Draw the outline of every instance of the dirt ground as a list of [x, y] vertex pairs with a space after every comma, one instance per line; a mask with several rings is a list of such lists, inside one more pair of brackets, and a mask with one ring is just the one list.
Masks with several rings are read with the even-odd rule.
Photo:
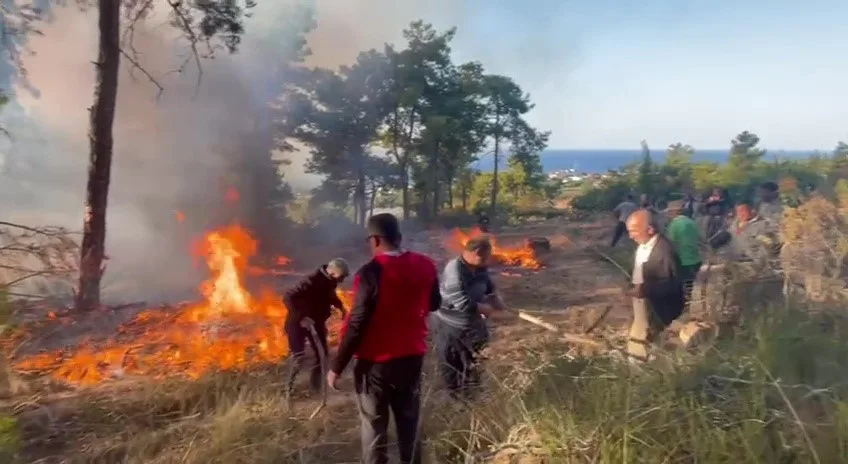
[[[539, 223], [501, 230], [496, 233], [498, 244], [519, 243], [528, 237], [547, 237], [550, 241], [552, 250], [538, 256], [544, 267], [538, 270], [494, 266], [492, 273], [500, 294], [510, 308], [533, 314], [565, 332], [582, 335], [618, 347], [623, 346], [625, 331], [630, 319], [630, 306], [622, 291], [626, 283], [624, 274], [595, 254], [592, 247], [606, 243], [611, 231], [610, 221], [570, 223], [562, 219], [554, 219]], [[47, 307], [38, 315], [44, 319], [29, 321], [29, 329], [12, 342], [17, 343], [14, 354], [20, 356], [42, 349], [66, 346], [90, 335], [93, 327], [106, 336], [110, 329], [132, 318], [142, 308], [132, 306], [80, 318], [60, 314], [47, 317]], [[586, 352], [594, 349], [576, 344], [565, 344], [559, 335], [523, 321], [494, 324], [491, 345], [487, 353], [488, 362], [499, 364], [509, 363], [520, 364], [529, 351], [551, 343], [560, 344], [565, 352]], [[330, 462], [352, 461], [350, 453], [357, 453], [357, 423], [350, 374], [344, 376], [340, 392], [331, 392], [328, 405], [316, 421], [322, 426], [342, 430], [335, 443], [317, 444], [328, 448], [321, 453]], [[54, 385], [37, 394], [4, 400], [1, 407], [15, 410], [25, 420], [37, 420], [25, 414], [56, 415], [48, 411], [103, 389], [135, 389], [134, 381], [123, 381], [103, 384], [88, 390]], [[430, 254], [441, 265], [452, 256], [443, 247], [448, 230], [430, 230], [407, 236], [406, 247]], [[346, 250], [323, 249], [315, 252], [315, 262], [319, 263], [337, 254], [344, 256], [355, 266], [366, 260], [363, 247], [352, 247]], [[306, 398], [298, 394], [293, 404], [292, 417], [305, 418], [319, 403], [318, 398]], [[46, 458], [44, 462], [64, 462], [56, 453], [36, 453]], [[584, 333], [605, 311], [607, 316], [590, 334]], [[281, 287], [293, 281], [297, 276], [279, 279]]]

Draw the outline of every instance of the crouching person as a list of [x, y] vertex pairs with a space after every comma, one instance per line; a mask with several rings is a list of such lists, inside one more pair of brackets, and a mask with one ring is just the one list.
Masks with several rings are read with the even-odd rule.
[[336, 293], [337, 286], [349, 275], [349, 266], [345, 260], [337, 258], [322, 266], [285, 293], [283, 298], [288, 311], [285, 327], [291, 355], [294, 361], [288, 380], [288, 389], [291, 393], [297, 375], [302, 368], [305, 361], [305, 346], [308, 339], [316, 358], [311, 368], [310, 387], [313, 393], [320, 390], [324, 375], [320, 361], [319, 349], [327, 356], [327, 333], [326, 322], [329, 318], [333, 307], [337, 308], [344, 317], [345, 312], [343, 305]]
[[494, 296], [495, 288], [486, 266], [492, 254], [492, 244], [485, 236], [468, 240], [460, 257], [450, 261], [444, 269], [441, 286], [442, 305], [431, 317], [435, 333], [435, 342], [440, 371], [447, 388], [455, 399], [468, 400], [480, 381], [480, 371], [478, 365], [479, 354], [489, 341], [489, 334], [486, 318], [511, 318], [511, 314], [503, 310], [503, 306], [499, 299]]

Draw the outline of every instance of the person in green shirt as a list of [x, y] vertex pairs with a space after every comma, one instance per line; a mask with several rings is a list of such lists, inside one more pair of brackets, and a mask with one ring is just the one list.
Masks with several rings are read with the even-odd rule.
[[669, 202], [667, 214], [670, 219], [666, 229], [666, 236], [673, 243], [681, 263], [682, 279], [684, 283], [687, 305], [691, 298], [695, 280], [702, 264], [700, 249], [701, 235], [698, 227], [692, 219], [682, 214], [685, 205], [683, 200]]

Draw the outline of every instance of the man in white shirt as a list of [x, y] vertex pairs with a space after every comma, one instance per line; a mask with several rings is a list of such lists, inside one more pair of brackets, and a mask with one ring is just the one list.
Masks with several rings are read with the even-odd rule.
[[648, 347], [660, 332], [682, 313], [685, 303], [685, 297], [680, 262], [672, 243], [658, 232], [653, 225], [654, 219], [649, 210], [641, 209], [631, 214], [626, 224], [629, 235], [638, 245], [635, 256], [632, 277], [633, 288], [628, 292], [633, 301], [633, 321], [631, 325], [627, 350], [632, 360], [643, 361], [648, 360]]

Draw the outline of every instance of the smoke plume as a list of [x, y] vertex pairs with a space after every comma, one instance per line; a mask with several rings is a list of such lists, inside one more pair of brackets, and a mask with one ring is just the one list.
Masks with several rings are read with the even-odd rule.
[[[261, 1], [245, 25], [246, 32], [237, 55], [219, 54], [203, 63], [202, 80], [197, 85], [197, 69], [190, 63], [182, 73], [169, 72], [180, 68], [189, 50], [161, 15], [136, 25], [133, 43], [139, 64], [165, 89], [157, 99], [160, 90], [145, 74], [123, 59], [114, 131], [115, 147], [107, 223], [107, 268], [103, 300], [188, 297], [202, 277], [188, 254], [190, 242], [203, 232], [238, 215], [225, 200], [234, 161], [257, 149], [251, 134], [259, 133], [270, 142], [268, 105], [285, 81], [285, 64], [293, 58], [297, 36], [310, 22], [295, 9], [302, 1]], [[0, 156], [0, 216], [19, 223], [61, 225], [77, 231], [81, 226], [88, 153], [88, 109], [92, 103], [97, 40], [96, 13], [69, 6], [51, 10], [51, 20], [39, 28], [44, 34], [30, 37], [27, 45], [34, 53], [23, 60], [33, 93], [19, 87], [14, 101], [3, 111], [2, 124], [14, 135]], [[304, 4], [314, 9], [317, 28], [307, 36], [312, 54], [306, 63], [334, 68], [354, 60], [359, 51], [400, 40], [402, 27], [418, 17], [450, 17], [455, 8], [446, 0], [428, 1], [324, 0]], [[295, 153], [284, 179], [297, 186], [315, 184], [315, 178], [303, 174], [304, 154]]]

